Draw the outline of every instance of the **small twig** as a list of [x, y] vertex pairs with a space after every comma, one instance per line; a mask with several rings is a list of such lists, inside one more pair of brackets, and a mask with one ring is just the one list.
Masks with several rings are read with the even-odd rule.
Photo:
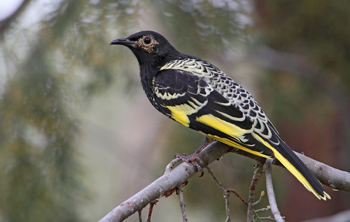
[[273, 159], [267, 159], [265, 164], [266, 164], [265, 168], [266, 182], [266, 187], [268, 196], [269, 204], [270, 202], [271, 211], [273, 215], [277, 222], [284, 222], [284, 220], [279, 211], [278, 208], [275, 197], [272, 180], [272, 165]]
[[139, 210], [138, 212], [139, 222], [142, 222], [142, 210]]
[[[267, 208], [255, 209], [253, 211], [254, 217], [253, 215], [254, 220], [252, 221], [262, 221], [267, 219], [265, 218], [269, 218], [268, 220], [276, 221], [274, 220], [276, 219], [269, 217], [261, 217], [257, 214], [260, 212], [270, 211], [270, 206], [265, 207]], [[260, 194], [260, 196], [258, 200], [253, 204], [254, 206], [254, 207], [259, 204], [262, 200], [265, 194], [265, 193], [263, 190]]]
[[[263, 190], [260, 194], [260, 196], [258, 200], [253, 204], [254, 206], [260, 203], [262, 199], [265, 194], [265, 193]], [[255, 211], [257, 211], [256, 209]]]
[[[196, 174], [196, 169], [193, 165], [186, 163], [181, 163], [170, 172], [165, 174], [140, 191], [123, 202], [112, 210], [99, 221], [102, 222], [113, 222], [122, 221], [134, 213], [148, 205], [152, 200], [157, 199], [164, 195], [168, 191], [178, 186], [189, 179], [191, 177]], [[350, 191], [350, 173], [336, 169], [297, 153], [296, 154], [316, 176], [320, 181], [327, 185], [339, 190]], [[204, 149], [197, 158], [201, 160], [202, 166], [203, 168], [212, 162], [218, 159], [228, 152], [232, 152], [240, 154], [256, 160], [264, 160], [261, 158], [234, 148], [228, 146], [218, 142], [214, 142]], [[280, 162], [276, 161], [275, 165], [281, 166]]]
[[180, 185], [180, 186], [176, 188], [177, 192], [177, 193], [179, 197], [180, 206], [182, 214], [183, 222], [187, 222], [187, 218], [185, 205], [183, 193], [183, 189], [181, 188], [185, 185]]
[[[297, 152], [294, 152], [302, 161], [316, 177], [320, 182], [334, 189], [350, 192], [350, 173], [345, 171], [334, 168], [321, 162], [315, 160], [311, 158]], [[265, 162], [266, 159], [252, 154], [236, 148], [231, 148], [231, 152], [239, 154], [255, 160]], [[284, 167], [277, 159], [273, 164], [277, 166]]]
[[276, 221], [274, 218], [270, 217], [260, 217], [261, 220], [264, 221], [262, 220]]
[[215, 182], [222, 192], [225, 200], [226, 216], [226, 222], [230, 222], [231, 220], [231, 218], [229, 206], [229, 195], [230, 191], [224, 188], [220, 181], [217, 178], [209, 166], [206, 166], [207, 169], [209, 174], [210, 174]]
[[248, 204], [247, 217], [247, 221], [249, 222], [253, 221], [253, 210], [255, 199], [254, 193], [255, 193], [256, 186], [262, 173], [263, 164], [262, 163], [258, 161], [255, 166], [255, 170], [253, 176], [249, 190]]
[[349, 221], [350, 215], [350, 211], [349, 209], [335, 214], [333, 214], [333, 215], [320, 218], [316, 218], [304, 221], [302, 222], [328, 222], [330, 221], [345, 222]]
[[[256, 213], [268, 211], [270, 211], [271, 207], [270, 209], [270, 206], [265, 207], [267, 208], [263, 208], [254, 210]], [[259, 218], [264, 218], [262, 217], [261, 217]]]
[[177, 162], [181, 161], [181, 159], [180, 158], [176, 158], [174, 159], [170, 162], [169, 163], [166, 167], [165, 170], [164, 174], [165, 173], [169, 173], [173, 168]]
[[236, 190], [232, 189], [227, 189], [227, 191], [236, 195], [244, 204], [248, 206], [248, 202], [245, 200], [244, 199]]
[[147, 220], [146, 222], [151, 222], [151, 218], [153, 211], [154, 206], [155, 206], [158, 201], [157, 199], [152, 201], [151, 200], [150, 205], [148, 213]]
[[226, 190], [221, 183], [217, 178], [209, 166], [206, 166], [206, 170], [207, 169], [209, 174], [211, 175], [213, 179], [216, 183], [217, 185], [223, 193], [226, 191]]

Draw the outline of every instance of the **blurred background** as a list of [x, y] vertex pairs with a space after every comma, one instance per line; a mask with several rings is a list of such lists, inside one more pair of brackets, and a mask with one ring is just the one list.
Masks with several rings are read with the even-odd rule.
[[[205, 137], [166, 118], [151, 106], [141, 88], [137, 60], [127, 48], [108, 45], [113, 40], [143, 30], [154, 30], [163, 34], [179, 51], [200, 57], [213, 63], [247, 89], [261, 105], [284, 139], [293, 149], [315, 159], [342, 170], [350, 171], [350, 74], [350, 2], [343, 0], [336, 1], [248, 0], [104, 0], [76, 1], [62, 0], [1, 0], [0, 6], [0, 221], [8, 222], [35, 221], [98, 221], [113, 208], [163, 174], [166, 164], [178, 153], [193, 153], [203, 141]], [[350, 194], [342, 191], [336, 192], [326, 187], [333, 200], [325, 202], [318, 200], [284, 169], [273, 167], [274, 184], [280, 209], [288, 221], [298, 221], [332, 215], [350, 207]], [[225, 221], [224, 201], [218, 187], [206, 173], [203, 178], [193, 177], [184, 190], [189, 221]], [[252, 175], [254, 161], [234, 154], [229, 154], [212, 164], [212, 168], [225, 187], [234, 189], [246, 198]], [[177, 195], [159, 199], [152, 216], [154, 221], [182, 221]], [[246, 221], [246, 207], [233, 195], [230, 200], [233, 221]], [[266, 188], [262, 177], [257, 190], [257, 195]], [[256, 208], [265, 208], [268, 204], [266, 195]], [[137, 217], [133, 216], [126, 221], [136, 221]]]

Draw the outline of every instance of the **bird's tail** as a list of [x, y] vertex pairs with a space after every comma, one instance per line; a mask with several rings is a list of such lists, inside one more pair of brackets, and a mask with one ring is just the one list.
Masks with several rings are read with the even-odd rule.
[[267, 142], [260, 138], [259, 137], [260, 142], [261, 142], [267, 147], [273, 151], [274, 155], [282, 164], [289, 171], [304, 185], [306, 189], [313, 193], [318, 199], [326, 200], [331, 198], [324, 188], [321, 184], [313, 174], [297, 156], [287, 144], [282, 141], [281, 140], [279, 145], [274, 147]]

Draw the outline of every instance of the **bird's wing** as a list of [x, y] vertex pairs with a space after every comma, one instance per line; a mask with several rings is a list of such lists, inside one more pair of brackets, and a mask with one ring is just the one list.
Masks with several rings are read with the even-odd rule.
[[[177, 70], [178, 72], [183, 71], [193, 78], [196, 77], [204, 82], [202, 83], [208, 85], [204, 87], [210, 91], [215, 91], [210, 96], [217, 103], [221, 105], [221, 109], [216, 109], [224, 116], [232, 118], [237, 116], [246, 124], [249, 119], [252, 125], [248, 126], [257, 134], [272, 143], [278, 145], [281, 140], [282, 140], [277, 130], [269, 120], [261, 108], [251, 95], [231, 78], [219, 69], [206, 61], [195, 58], [185, 58], [187, 59], [175, 60], [169, 62], [162, 67], [161, 70]], [[177, 82], [177, 84], [181, 84], [179, 81], [184, 80], [180, 78]], [[169, 75], [168, 79], [175, 78], [175, 76], [171, 77]], [[241, 121], [236, 121], [238, 125]], [[184, 82], [182, 83], [185, 85], [188, 83]], [[225, 112], [221, 112], [223, 108]]]
[[276, 129], [268, 119], [253, 97], [243, 88], [236, 83], [229, 77], [219, 70], [211, 67], [203, 72], [203, 66], [199, 72], [197, 68], [199, 75], [194, 74], [193, 70], [177, 69], [164, 69], [157, 73], [153, 81], [153, 87], [155, 98], [163, 109], [163, 112], [176, 121], [187, 127], [189, 127], [201, 132], [219, 141], [253, 154], [259, 156], [267, 158], [276, 157], [303, 185], [317, 197], [325, 200], [330, 197], [315, 177], [300, 160], [282, 139]]
[[[185, 126], [192, 128], [218, 140], [225, 143], [262, 157], [269, 157], [273, 156], [272, 151], [255, 139], [252, 135], [257, 125], [249, 116], [247, 116], [237, 104], [233, 104], [211, 85], [209, 79], [195, 75], [187, 71], [175, 69], [164, 69], [157, 73], [153, 81], [153, 87], [155, 98], [163, 110], [162, 111], [171, 118]], [[262, 129], [260, 133], [265, 133]]]

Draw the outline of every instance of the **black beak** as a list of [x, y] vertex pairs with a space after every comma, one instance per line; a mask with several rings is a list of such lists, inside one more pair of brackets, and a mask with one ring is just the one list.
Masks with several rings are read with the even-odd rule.
[[110, 45], [119, 45], [130, 46], [134, 46], [135, 44], [135, 42], [133, 41], [131, 41], [126, 38], [118, 38], [120, 39], [116, 39], [111, 42]]

